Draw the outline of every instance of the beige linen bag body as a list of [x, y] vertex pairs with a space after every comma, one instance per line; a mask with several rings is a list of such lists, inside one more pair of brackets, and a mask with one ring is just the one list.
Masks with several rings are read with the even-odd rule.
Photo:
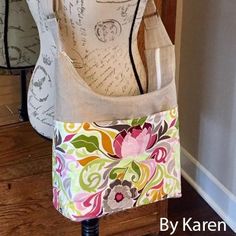
[[180, 169], [180, 151], [179, 136], [178, 113], [175, 80], [175, 55], [173, 46], [158, 14], [153, 0], [148, 0], [144, 18], [145, 24], [145, 50], [148, 69], [148, 80], [149, 86], [148, 93], [142, 95], [126, 97], [110, 97], [98, 94], [90, 89], [80, 76], [74, 67], [72, 62], [65, 52], [60, 52], [58, 58], [58, 73], [56, 83], [56, 107], [53, 150], [53, 199], [55, 208], [68, 218], [74, 221], [80, 221], [98, 217], [127, 209], [152, 203], [169, 198], [176, 198], [181, 196]]

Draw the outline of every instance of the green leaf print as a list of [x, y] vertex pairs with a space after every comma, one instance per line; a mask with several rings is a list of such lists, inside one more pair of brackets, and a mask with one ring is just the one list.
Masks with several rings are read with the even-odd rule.
[[139, 166], [133, 161], [132, 164], [132, 168], [138, 176], [139, 177], [140, 177], [141, 173]]
[[115, 168], [110, 172], [110, 176], [109, 177], [113, 180], [117, 179], [119, 175], [123, 175], [123, 177], [127, 170], [127, 167], [123, 168]]
[[77, 137], [71, 142], [74, 147], [78, 149], [82, 148], [86, 148], [87, 151], [91, 153], [97, 150], [99, 150], [99, 142], [97, 137], [95, 136], [90, 136], [88, 137], [84, 135], [81, 135]]
[[80, 186], [82, 189], [88, 192], [96, 192], [98, 191], [98, 187], [102, 184], [104, 180], [102, 177], [103, 174], [105, 169], [104, 166], [106, 165], [107, 161], [102, 159], [98, 159], [91, 162], [82, 169], [79, 180]]
[[114, 168], [110, 173], [109, 178], [113, 180], [121, 178], [129, 181], [130, 182], [137, 182], [141, 175], [141, 171], [138, 165], [138, 164], [133, 161], [128, 164], [128, 165], [121, 167]]
[[163, 167], [160, 165], [158, 165], [156, 169], [156, 171], [154, 175], [150, 180], [148, 184], [146, 184], [146, 185], [142, 191], [142, 192], [138, 200], [136, 205], [139, 206], [143, 205], [144, 204], [152, 203], [147, 196], [148, 191], [154, 186], [160, 183], [165, 177]]
[[132, 122], [132, 126], [134, 126], [143, 125], [147, 119], [147, 117], [145, 117], [138, 119], [134, 119]]

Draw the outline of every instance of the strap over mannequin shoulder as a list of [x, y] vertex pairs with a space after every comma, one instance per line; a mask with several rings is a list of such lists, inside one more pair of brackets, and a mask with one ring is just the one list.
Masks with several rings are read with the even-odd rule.
[[163, 23], [159, 14], [156, 8], [156, 6], [154, 0], [148, 0], [147, 4], [143, 18], [144, 18], [145, 30], [145, 48], [146, 50], [150, 49], [154, 49], [173, 45]]
[[[161, 88], [167, 84], [169, 80], [175, 76], [175, 52], [174, 47], [162, 21], [160, 16], [158, 13], [154, 0], [148, 0], [144, 14], [143, 19], [144, 17], [145, 32], [144, 30], [145, 38], [145, 48], [146, 60], [148, 61], [147, 65], [148, 69], [148, 91], [151, 92]], [[153, 78], [157, 78], [154, 81]]]

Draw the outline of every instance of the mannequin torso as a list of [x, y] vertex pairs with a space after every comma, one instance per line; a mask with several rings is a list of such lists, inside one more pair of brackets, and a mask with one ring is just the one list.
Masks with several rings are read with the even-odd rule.
[[[136, 95], [140, 93], [135, 77], [130, 59], [129, 50], [129, 40], [132, 24], [134, 20], [134, 14], [139, 0], [118, 0], [114, 1], [102, 0], [77, 1], [73, 0], [60, 0], [59, 8], [57, 14], [59, 19], [61, 43], [63, 48], [73, 61], [76, 68], [81, 76], [93, 90], [101, 94], [111, 96], [121, 96]], [[141, 0], [133, 32], [132, 52], [136, 68], [140, 78], [143, 90], [146, 91], [147, 84], [146, 79], [145, 70], [139, 54], [137, 43], [137, 36], [139, 27], [146, 4], [147, 0]]]

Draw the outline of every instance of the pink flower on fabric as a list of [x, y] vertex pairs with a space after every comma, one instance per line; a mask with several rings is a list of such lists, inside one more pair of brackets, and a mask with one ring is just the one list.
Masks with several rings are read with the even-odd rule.
[[59, 209], [59, 196], [60, 190], [59, 190], [55, 187], [53, 187], [53, 204], [56, 209]]
[[84, 220], [98, 217], [101, 213], [102, 209], [102, 191], [94, 194], [86, 193], [79, 193], [75, 196], [74, 200], [76, 208], [81, 212], [84, 213], [80, 216], [76, 215], [73, 215], [76, 221], [80, 221]]
[[56, 157], [56, 172], [61, 176], [62, 176], [63, 168], [64, 170], [64, 165], [62, 161], [62, 159], [59, 155], [57, 156]]
[[171, 147], [169, 143], [167, 142], [162, 142], [160, 143], [159, 143], [151, 155], [151, 158], [155, 160], [158, 163], [166, 163], [171, 150]]
[[168, 154], [166, 149], [163, 147], [159, 147], [152, 153], [151, 158], [152, 158], [156, 160], [156, 162], [161, 163], [166, 163], [167, 154]]
[[106, 213], [110, 213], [125, 209], [130, 208], [134, 206], [135, 200], [138, 196], [138, 192], [136, 188], [132, 186], [132, 183], [126, 180], [122, 181], [117, 179], [117, 180], [110, 184], [109, 188], [107, 188], [105, 194], [103, 198], [103, 206], [104, 210]]
[[113, 144], [116, 155], [120, 158], [135, 157], [144, 154], [146, 150], [150, 149], [155, 143], [157, 138], [157, 134], [153, 134], [152, 127], [153, 126], [149, 123], [145, 123], [142, 127], [140, 126], [131, 127], [130, 129], [126, 130], [124, 130], [116, 136], [116, 137]]

